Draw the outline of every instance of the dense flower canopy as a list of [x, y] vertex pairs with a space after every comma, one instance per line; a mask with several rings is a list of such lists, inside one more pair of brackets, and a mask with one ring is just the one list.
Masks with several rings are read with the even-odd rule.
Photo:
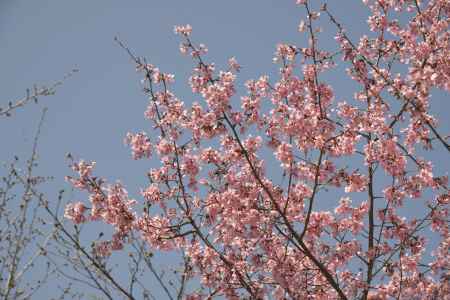
[[[100, 256], [125, 247], [132, 233], [136, 233], [155, 249], [166, 251], [179, 250], [189, 259], [188, 278], [200, 278], [200, 287], [188, 291], [187, 299], [200, 299], [213, 297], [265, 299], [450, 299], [448, 204], [450, 199], [447, 175], [433, 173], [432, 151], [438, 149], [450, 154], [448, 138], [439, 131], [439, 122], [430, 112], [431, 90], [450, 91], [450, 33], [448, 29], [450, 6], [448, 0], [363, 0], [370, 12], [368, 34], [354, 41], [326, 5], [318, 8], [307, 0], [297, 0], [297, 5], [306, 11], [307, 18], [299, 22], [299, 32], [309, 36], [309, 45], [303, 48], [288, 44], [277, 44], [274, 61], [281, 68], [277, 80], [264, 76], [246, 82], [247, 95], [237, 95], [235, 81], [241, 67], [235, 58], [230, 58], [228, 69], [219, 71], [202, 57], [208, 51], [205, 45], [195, 45], [191, 38], [192, 28], [188, 25], [175, 27], [175, 33], [181, 36], [180, 53], [191, 56], [195, 64], [189, 83], [198, 102], [187, 105], [170, 90], [175, 75], [165, 73], [129, 52], [144, 76], [143, 84], [150, 101], [144, 115], [153, 125], [153, 133], [128, 133], [124, 142], [130, 145], [134, 159], [160, 158], [160, 165], [148, 171], [149, 185], [141, 188], [142, 199], [132, 200], [121, 183], [109, 184], [93, 174], [94, 162], [74, 162], [72, 167], [78, 176], [67, 178], [73, 185], [89, 194], [89, 201], [68, 205], [65, 215], [76, 223], [103, 221], [115, 229], [111, 240], [97, 243], [96, 251]], [[339, 100], [333, 88], [333, 82], [325, 82], [321, 75], [338, 65], [345, 65], [347, 78], [357, 84], [353, 99]], [[336, 49], [328, 51], [320, 49], [320, 22], [328, 22], [336, 27]], [[412, 202], [422, 204], [422, 215], [416, 216], [406, 213]], [[145, 203], [150, 208], [139, 214], [135, 208], [137, 202]], [[277, 161], [278, 169], [271, 167], [269, 161]]]

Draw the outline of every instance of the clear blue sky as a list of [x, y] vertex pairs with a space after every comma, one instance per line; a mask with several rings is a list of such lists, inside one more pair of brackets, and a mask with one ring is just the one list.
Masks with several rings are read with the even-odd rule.
[[[145, 182], [144, 172], [151, 166], [141, 161], [136, 162], [131, 159], [129, 149], [123, 145], [123, 138], [128, 131], [140, 131], [150, 127], [143, 115], [147, 101], [140, 89], [139, 78], [127, 54], [114, 43], [113, 39], [116, 35], [140, 56], [145, 56], [149, 62], [176, 76], [175, 92], [186, 104], [199, 99], [190, 93], [187, 80], [192, 64], [190, 59], [179, 54], [179, 38], [173, 34], [173, 25], [190, 23], [194, 29], [193, 40], [207, 45], [209, 49], [208, 59], [222, 68], [229, 57], [235, 56], [242, 66], [239, 82], [266, 74], [276, 78], [277, 68], [272, 62], [275, 45], [281, 41], [301, 45], [307, 41], [297, 32], [298, 23], [305, 13], [296, 6], [294, 0], [248, 0], [210, 1], [205, 0], [185, 1], [163, 0], [108, 1], [104, 0], [86, 1], [42, 0], [38, 1], [16, 0], [0, 0], [0, 81], [1, 85], [0, 106], [5, 106], [7, 102], [23, 96], [26, 88], [36, 84], [48, 84], [61, 78], [73, 68], [81, 70], [59, 87], [55, 96], [41, 99], [39, 106], [32, 105], [16, 111], [10, 120], [0, 119], [0, 132], [2, 139], [0, 150], [0, 161], [9, 161], [15, 153], [23, 156], [29, 153], [36, 126], [39, 120], [39, 107], [48, 106], [49, 110], [40, 141], [40, 174], [55, 176], [54, 191], [65, 185], [62, 177], [71, 174], [64, 157], [68, 151], [78, 157], [97, 161], [97, 173], [111, 180], [121, 179], [133, 196]], [[331, 0], [329, 6], [348, 28], [353, 37], [365, 30], [366, 10], [358, 0]], [[448, 117], [449, 105], [445, 95], [438, 94], [432, 108], [440, 113], [441, 131], [450, 133]], [[338, 99], [351, 98], [354, 90], [342, 76], [333, 78]], [[335, 33], [334, 29], [323, 34], [324, 39], [331, 39]], [[437, 167], [443, 171], [449, 168], [442, 154], [443, 164]], [[330, 45], [323, 39], [322, 45]]]

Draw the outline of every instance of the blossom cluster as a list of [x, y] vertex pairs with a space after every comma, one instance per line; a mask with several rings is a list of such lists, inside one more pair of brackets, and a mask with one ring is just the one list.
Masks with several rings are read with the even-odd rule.
[[[317, 10], [312, 0], [296, 0], [297, 4], [306, 10], [307, 19], [300, 22], [299, 33], [309, 35], [309, 44], [303, 48], [288, 44], [277, 44], [274, 61], [279, 65], [279, 78], [275, 80], [265, 75], [245, 83], [246, 94], [237, 99], [236, 81], [240, 66], [235, 58], [229, 59], [229, 69], [220, 71], [214, 64], [205, 61], [206, 46], [192, 43], [192, 26], [175, 26], [175, 32], [183, 38], [180, 49], [183, 54], [190, 54], [195, 64], [188, 82], [197, 101], [187, 106], [170, 90], [174, 77], [151, 65], [139, 65], [150, 100], [144, 116], [153, 123], [152, 144], [146, 133], [128, 134], [125, 140], [130, 146], [134, 160], [155, 154], [161, 163], [148, 171], [149, 184], [140, 189], [143, 202], [152, 208], [139, 215], [133, 208], [134, 202], [120, 183], [107, 185], [92, 174], [93, 163], [79, 162], [72, 166], [78, 177], [68, 179], [75, 187], [88, 192], [90, 204], [72, 203], [66, 209], [66, 216], [76, 223], [100, 220], [114, 227], [113, 239], [97, 244], [98, 253], [104, 255], [123, 248], [133, 231], [153, 248], [162, 251], [182, 251], [189, 261], [189, 279], [198, 278], [202, 288], [188, 292], [187, 299], [209, 299], [215, 296], [230, 299], [425, 299], [450, 299], [449, 258], [449, 191], [447, 175], [434, 174], [432, 150], [439, 148], [450, 154], [448, 140], [440, 131], [438, 120], [430, 113], [431, 89], [450, 91], [450, 36], [448, 29], [450, 6], [446, 0], [414, 1], [363, 0], [370, 14], [367, 24], [370, 34], [353, 41], [326, 5]], [[344, 75], [357, 87], [353, 99], [343, 99], [323, 74], [337, 66], [337, 57], [345, 67]], [[336, 28], [336, 52], [319, 48], [319, 21], [326, 19]], [[420, 203], [423, 214], [412, 216], [408, 209]], [[394, 64], [402, 66], [406, 71], [395, 74]]]

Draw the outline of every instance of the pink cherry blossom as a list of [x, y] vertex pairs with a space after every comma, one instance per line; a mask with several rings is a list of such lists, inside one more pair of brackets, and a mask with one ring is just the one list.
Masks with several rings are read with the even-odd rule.
[[[191, 25], [175, 26], [175, 32], [181, 37], [180, 51], [195, 63], [188, 81], [194, 101], [178, 99], [173, 90], [175, 77], [150, 64], [137, 63], [149, 101], [144, 115], [152, 125], [152, 144], [146, 133], [128, 134], [126, 138], [135, 159], [153, 155], [160, 160], [143, 175], [150, 181], [140, 188], [140, 200], [133, 201], [121, 183], [110, 184], [93, 175], [94, 164], [81, 161], [71, 166], [77, 177], [67, 177], [71, 184], [89, 194], [88, 204], [72, 203], [66, 207], [66, 217], [76, 223], [101, 221], [112, 226], [113, 232], [111, 240], [96, 242], [96, 253], [104, 256], [126, 248], [131, 236], [138, 236], [153, 249], [183, 254], [188, 264], [190, 280], [203, 289], [187, 292], [186, 299], [270, 299], [450, 299], [449, 261], [449, 198], [448, 175], [440, 174], [441, 158], [433, 157], [433, 150], [439, 149], [448, 155], [450, 148], [448, 141], [430, 107], [434, 90], [450, 91], [450, 73], [448, 20], [450, 8], [446, 0], [416, 1], [362, 1], [368, 10], [366, 33], [358, 38], [351, 28], [345, 28], [331, 9], [308, 0], [297, 0], [298, 7], [307, 15], [298, 28], [309, 39], [302, 47], [282, 42], [275, 46], [274, 60], [279, 71], [277, 75], [263, 75], [241, 82], [240, 64], [232, 57], [224, 71], [205, 58], [206, 45], [193, 43]], [[351, 83], [352, 91], [345, 96], [331, 77], [336, 74]], [[322, 22], [328, 22], [327, 30], [335, 30], [335, 46], [323, 42]], [[138, 201], [147, 207], [142, 213], [135, 208]], [[246, 90], [241, 96], [240, 81]]]
[[86, 221], [86, 217], [84, 215], [86, 208], [82, 202], [76, 202], [78, 203], [73, 203], [69, 204], [66, 206], [64, 216], [69, 219], [73, 221], [75, 224], [79, 224], [84, 222]]
[[141, 133], [135, 134], [128, 133], [125, 139], [125, 143], [131, 146], [132, 150], [133, 159], [139, 159], [143, 157], [150, 157], [152, 145], [151, 146], [150, 140], [145, 133]]

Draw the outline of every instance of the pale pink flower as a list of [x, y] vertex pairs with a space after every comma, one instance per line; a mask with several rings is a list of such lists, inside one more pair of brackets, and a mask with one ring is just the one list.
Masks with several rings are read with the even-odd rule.
[[234, 71], [239, 72], [241, 67], [238, 63], [235, 57], [231, 57], [228, 61], [229, 68]]
[[76, 224], [78, 224], [82, 223], [86, 221], [86, 217], [84, 215], [86, 208], [83, 203], [79, 202], [75, 202], [77, 203], [71, 203], [67, 205], [65, 209], [64, 216], [65, 217], [71, 220]]
[[306, 27], [305, 21], [303, 20], [299, 23], [298, 27], [298, 31], [300, 32], [304, 32]]
[[187, 24], [188, 25], [178, 25], [174, 27], [174, 32], [181, 35], [188, 36], [192, 33], [192, 29], [191, 25]]
[[151, 146], [150, 140], [146, 134], [146, 133], [142, 132], [142, 133], [133, 134], [128, 132], [124, 141], [126, 145], [127, 144], [131, 146], [133, 159], [139, 159], [145, 157], [150, 158], [152, 145]]

